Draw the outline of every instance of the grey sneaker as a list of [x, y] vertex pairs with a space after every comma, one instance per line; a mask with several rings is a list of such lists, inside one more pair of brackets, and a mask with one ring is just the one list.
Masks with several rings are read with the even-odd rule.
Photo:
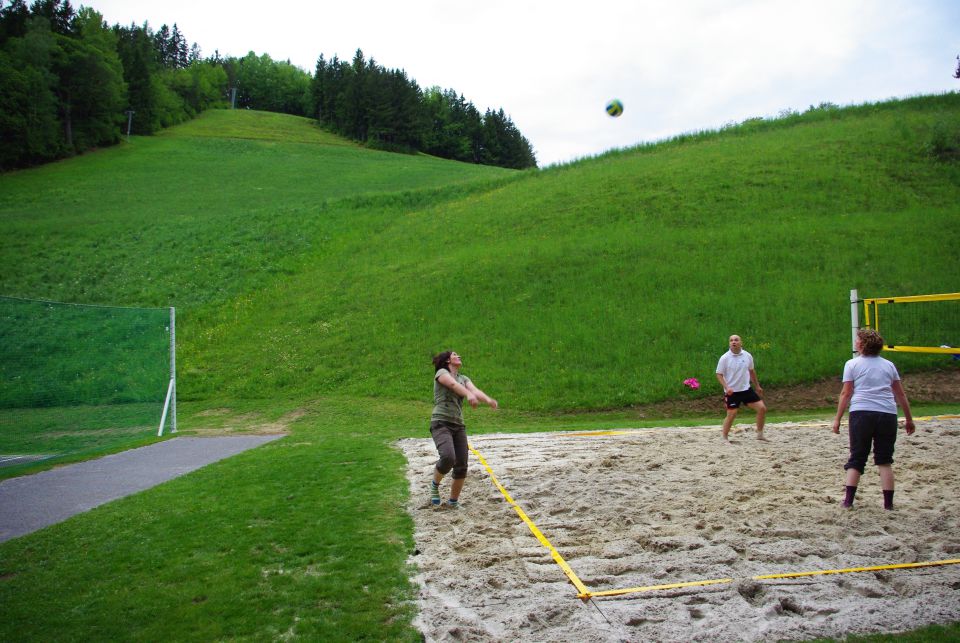
[[459, 509], [461, 505], [458, 500], [448, 499], [446, 503], [444, 503], [444, 508], [449, 509]]

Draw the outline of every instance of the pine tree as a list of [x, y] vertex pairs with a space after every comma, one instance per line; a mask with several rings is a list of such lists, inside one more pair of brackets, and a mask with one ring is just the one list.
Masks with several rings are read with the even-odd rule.
[[37, 0], [30, 6], [30, 11], [31, 15], [45, 18], [49, 21], [51, 30], [55, 33], [68, 36], [71, 32], [71, 27], [75, 14], [73, 9], [68, 0], [61, 2], [61, 0]]
[[189, 51], [186, 39], [179, 30], [177, 24], [174, 22], [170, 37], [169, 48], [170, 68], [177, 69], [182, 69], [188, 66], [189, 62]]
[[159, 30], [153, 36], [154, 52], [155, 58], [161, 67], [168, 68], [172, 67], [172, 58], [171, 36], [169, 27], [164, 23]]
[[145, 23], [142, 27], [135, 25], [125, 28], [114, 26], [114, 31], [118, 38], [118, 53], [122, 62], [124, 79], [128, 87], [128, 108], [135, 112], [132, 127], [133, 132], [139, 134], [151, 134], [160, 127], [154, 78], [158, 70], [159, 64], [156, 53], [156, 39]]
[[0, 46], [10, 38], [21, 38], [26, 34], [27, 28], [27, 23], [30, 13], [25, 0], [13, 0], [9, 6], [0, 9]]

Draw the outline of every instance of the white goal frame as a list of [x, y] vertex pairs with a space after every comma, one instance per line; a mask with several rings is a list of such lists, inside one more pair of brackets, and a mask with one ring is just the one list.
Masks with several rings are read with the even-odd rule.
[[176, 316], [174, 307], [170, 307], [170, 378], [157, 435], [159, 437], [163, 435], [167, 417], [169, 412], [170, 418], [170, 433], [177, 433], [176, 388], [176, 334], [175, 330]]

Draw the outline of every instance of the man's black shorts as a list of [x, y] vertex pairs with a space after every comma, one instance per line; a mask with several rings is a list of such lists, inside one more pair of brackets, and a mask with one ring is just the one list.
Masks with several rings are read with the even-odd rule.
[[726, 408], [731, 409], [739, 408], [743, 404], [749, 404], [761, 401], [761, 399], [757, 393], [751, 387], [744, 391], [736, 392], [731, 395], [724, 395], [724, 401]]

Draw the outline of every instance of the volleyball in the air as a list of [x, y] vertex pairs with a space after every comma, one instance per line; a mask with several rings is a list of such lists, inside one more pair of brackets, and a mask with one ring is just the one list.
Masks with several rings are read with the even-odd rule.
[[618, 99], [612, 99], [607, 103], [606, 107], [606, 111], [609, 116], [614, 117], [619, 117], [623, 112], [623, 106], [622, 102]]

